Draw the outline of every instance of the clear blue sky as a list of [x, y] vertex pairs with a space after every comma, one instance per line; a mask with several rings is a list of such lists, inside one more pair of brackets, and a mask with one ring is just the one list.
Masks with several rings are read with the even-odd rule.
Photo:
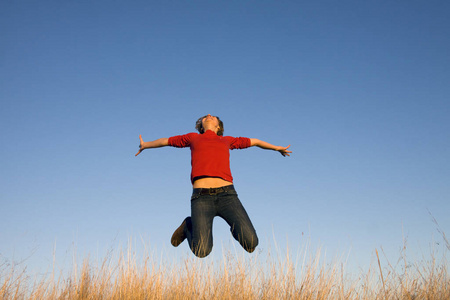
[[[129, 237], [144, 241], [147, 247], [162, 250], [168, 258], [182, 256], [189, 252], [186, 243], [174, 250], [170, 244], [171, 233], [190, 212], [190, 150], [170, 148], [147, 150], [137, 157], [139, 133], [146, 140], [192, 132], [197, 118], [208, 113], [220, 116], [225, 124], [225, 135], [254, 137], [279, 145], [291, 145], [292, 156], [287, 159], [274, 152], [255, 148], [231, 151], [231, 165], [237, 191], [260, 236], [260, 253], [267, 253], [274, 236], [281, 246], [288, 240], [292, 248], [301, 247], [310, 238], [313, 247], [324, 247], [329, 255], [350, 251], [356, 265], [370, 264], [374, 249], [382, 247], [395, 262], [405, 236], [412, 255], [429, 252], [430, 246], [443, 242], [428, 212], [437, 219], [443, 231], [450, 232], [450, 25], [448, 1], [8, 1], [0, 1], [0, 138], [0, 261], [19, 261], [26, 257], [28, 264], [41, 267], [51, 264], [55, 244], [57, 259], [70, 259], [73, 244], [81, 255], [102, 253], [127, 242]], [[215, 246], [211, 260], [224, 248], [229, 249], [236, 247], [223, 220], [215, 219]]]

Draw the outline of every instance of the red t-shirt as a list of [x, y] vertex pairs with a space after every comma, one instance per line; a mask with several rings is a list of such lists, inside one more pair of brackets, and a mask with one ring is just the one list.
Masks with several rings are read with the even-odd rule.
[[204, 134], [194, 133], [190, 133], [183, 135], [170, 137], [168, 142], [170, 146], [181, 148], [186, 147], [190, 147], [191, 151], [191, 164], [192, 168], [191, 175], [192, 184], [197, 177], [218, 177], [223, 179], [232, 183], [233, 179], [230, 168], [229, 150], [247, 148], [251, 146], [250, 139], [245, 137], [218, 136], [217, 134], [212, 131], [208, 130]]

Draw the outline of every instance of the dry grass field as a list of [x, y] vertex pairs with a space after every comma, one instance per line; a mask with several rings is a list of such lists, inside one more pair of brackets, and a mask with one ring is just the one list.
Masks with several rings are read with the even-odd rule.
[[62, 275], [57, 271], [49, 272], [47, 276], [33, 277], [22, 268], [0, 265], [0, 299], [171, 299], [450, 299], [450, 279], [447, 271], [448, 263], [445, 255], [450, 249], [447, 242], [445, 253], [439, 257], [432, 255], [431, 259], [418, 263], [407, 262], [407, 258], [403, 257], [393, 266], [383, 258], [381, 251], [374, 250], [375, 263], [363, 274], [351, 277], [345, 272], [345, 264], [337, 259], [330, 263], [323, 263], [323, 255], [320, 250], [309, 254], [307, 250], [296, 253], [294, 260], [288, 249], [284, 254], [269, 255], [262, 260], [257, 254], [247, 255], [226, 254], [214, 263], [209, 260], [195, 258], [192, 254], [177, 262], [165, 261], [146, 254], [138, 258], [132, 248], [109, 255], [102, 262], [94, 263], [88, 258], [79, 266], [75, 261], [69, 275]]
[[450, 299], [450, 278], [448, 272], [448, 262], [446, 256], [450, 250], [450, 243], [436, 220], [432, 217], [439, 233], [443, 237], [442, 253], [433, 248], [430, 255], [419, 262], [411, 262], [406, 256], [406, 240], [397, 263], [391, 264], [387, 259], [380, 258], [379, 250], [375, 249], [376, 263], [355, 277], [346, 273], [345, 262], [338, 258], [328, 262], [320, 250], [311, 253], [309, 242], [295, 255], [290, 254], [289, 248], [282, 254], [275, 243], [276, 252], [269, 250], [266, 256], [231, 253], [227, 253], [213, 263], [208, 259], [199, 259], [190, 254], [185, 258], [178, 261], [170, 261], [155, 257], [147, 251], [139, 258], [133, 248], [131, 239], [126, 251], [119, 250], [116, 256], [111, 250], [101, 262], [93, 263], [87, 257], [80, 266], [74, 258], [71, 272], [67, 275], [55, 268], [46, 276], [32, 277], [26, 273], [26, 267], [21, 269], [0, 262], [0, 299], [120, 299], [280, 299], [422, 299], [433, 300]]

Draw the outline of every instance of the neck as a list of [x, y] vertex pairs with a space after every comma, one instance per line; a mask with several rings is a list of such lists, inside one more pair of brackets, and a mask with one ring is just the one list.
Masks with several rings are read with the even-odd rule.
[[208, 131], [209, 130], [217, 134], [217, 131], [215, 129], [209, 128], [204, 128], [204, 132]]

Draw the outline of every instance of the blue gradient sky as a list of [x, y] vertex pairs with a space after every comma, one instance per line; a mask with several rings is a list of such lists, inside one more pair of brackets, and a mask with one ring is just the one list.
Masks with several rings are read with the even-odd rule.
[[[412, 255], [425, 254], [443, 240], [429, 214], [435, 216], [443, 231], [450, 232], [450, 55], [450, 3], [444, 1], [147, 1], [0, 1], [0, 125], [1, 129], [0, 166], [0, 260], [10, 262], [26, 259], [28, 264], [41, 268], [51, 264], [54, 249], [58, 260], [66, 260], [75, 244], [80, 256], [101, 253], [126, 243], [130, 237], [145, 241], [146, 247], [161, 249], [167, 257], [181, 257], [189, 251], [186, 243], [174, 250], [169, 243], [172, 232], [190, 212], [190, 150], [170, 148], [147, 150], [135, 158], [141, 133], [145, 141], [191, 132], [197, 118], [208, 113], [218, 115], [225, 122], [225, 135], [259, 138], [277, 145], [291, 145], [292, 157], [284, 158], [277, 153], [255, 148], [231, 151], [231, 164], [237, 190], [260, 236], [259, 254], [267, 253], [274, 235], [278, 244], [301, 248], [307, 242], [332, 254], [350, 251], [355, 264], [363, 267], [371, 262], [375, 248], [382, 248], [395, 262], [405, 237]], [[215, 247], [210, 259], [215, 259], [222, 250], [236, 247], [223, 220], [215, 219]]]

